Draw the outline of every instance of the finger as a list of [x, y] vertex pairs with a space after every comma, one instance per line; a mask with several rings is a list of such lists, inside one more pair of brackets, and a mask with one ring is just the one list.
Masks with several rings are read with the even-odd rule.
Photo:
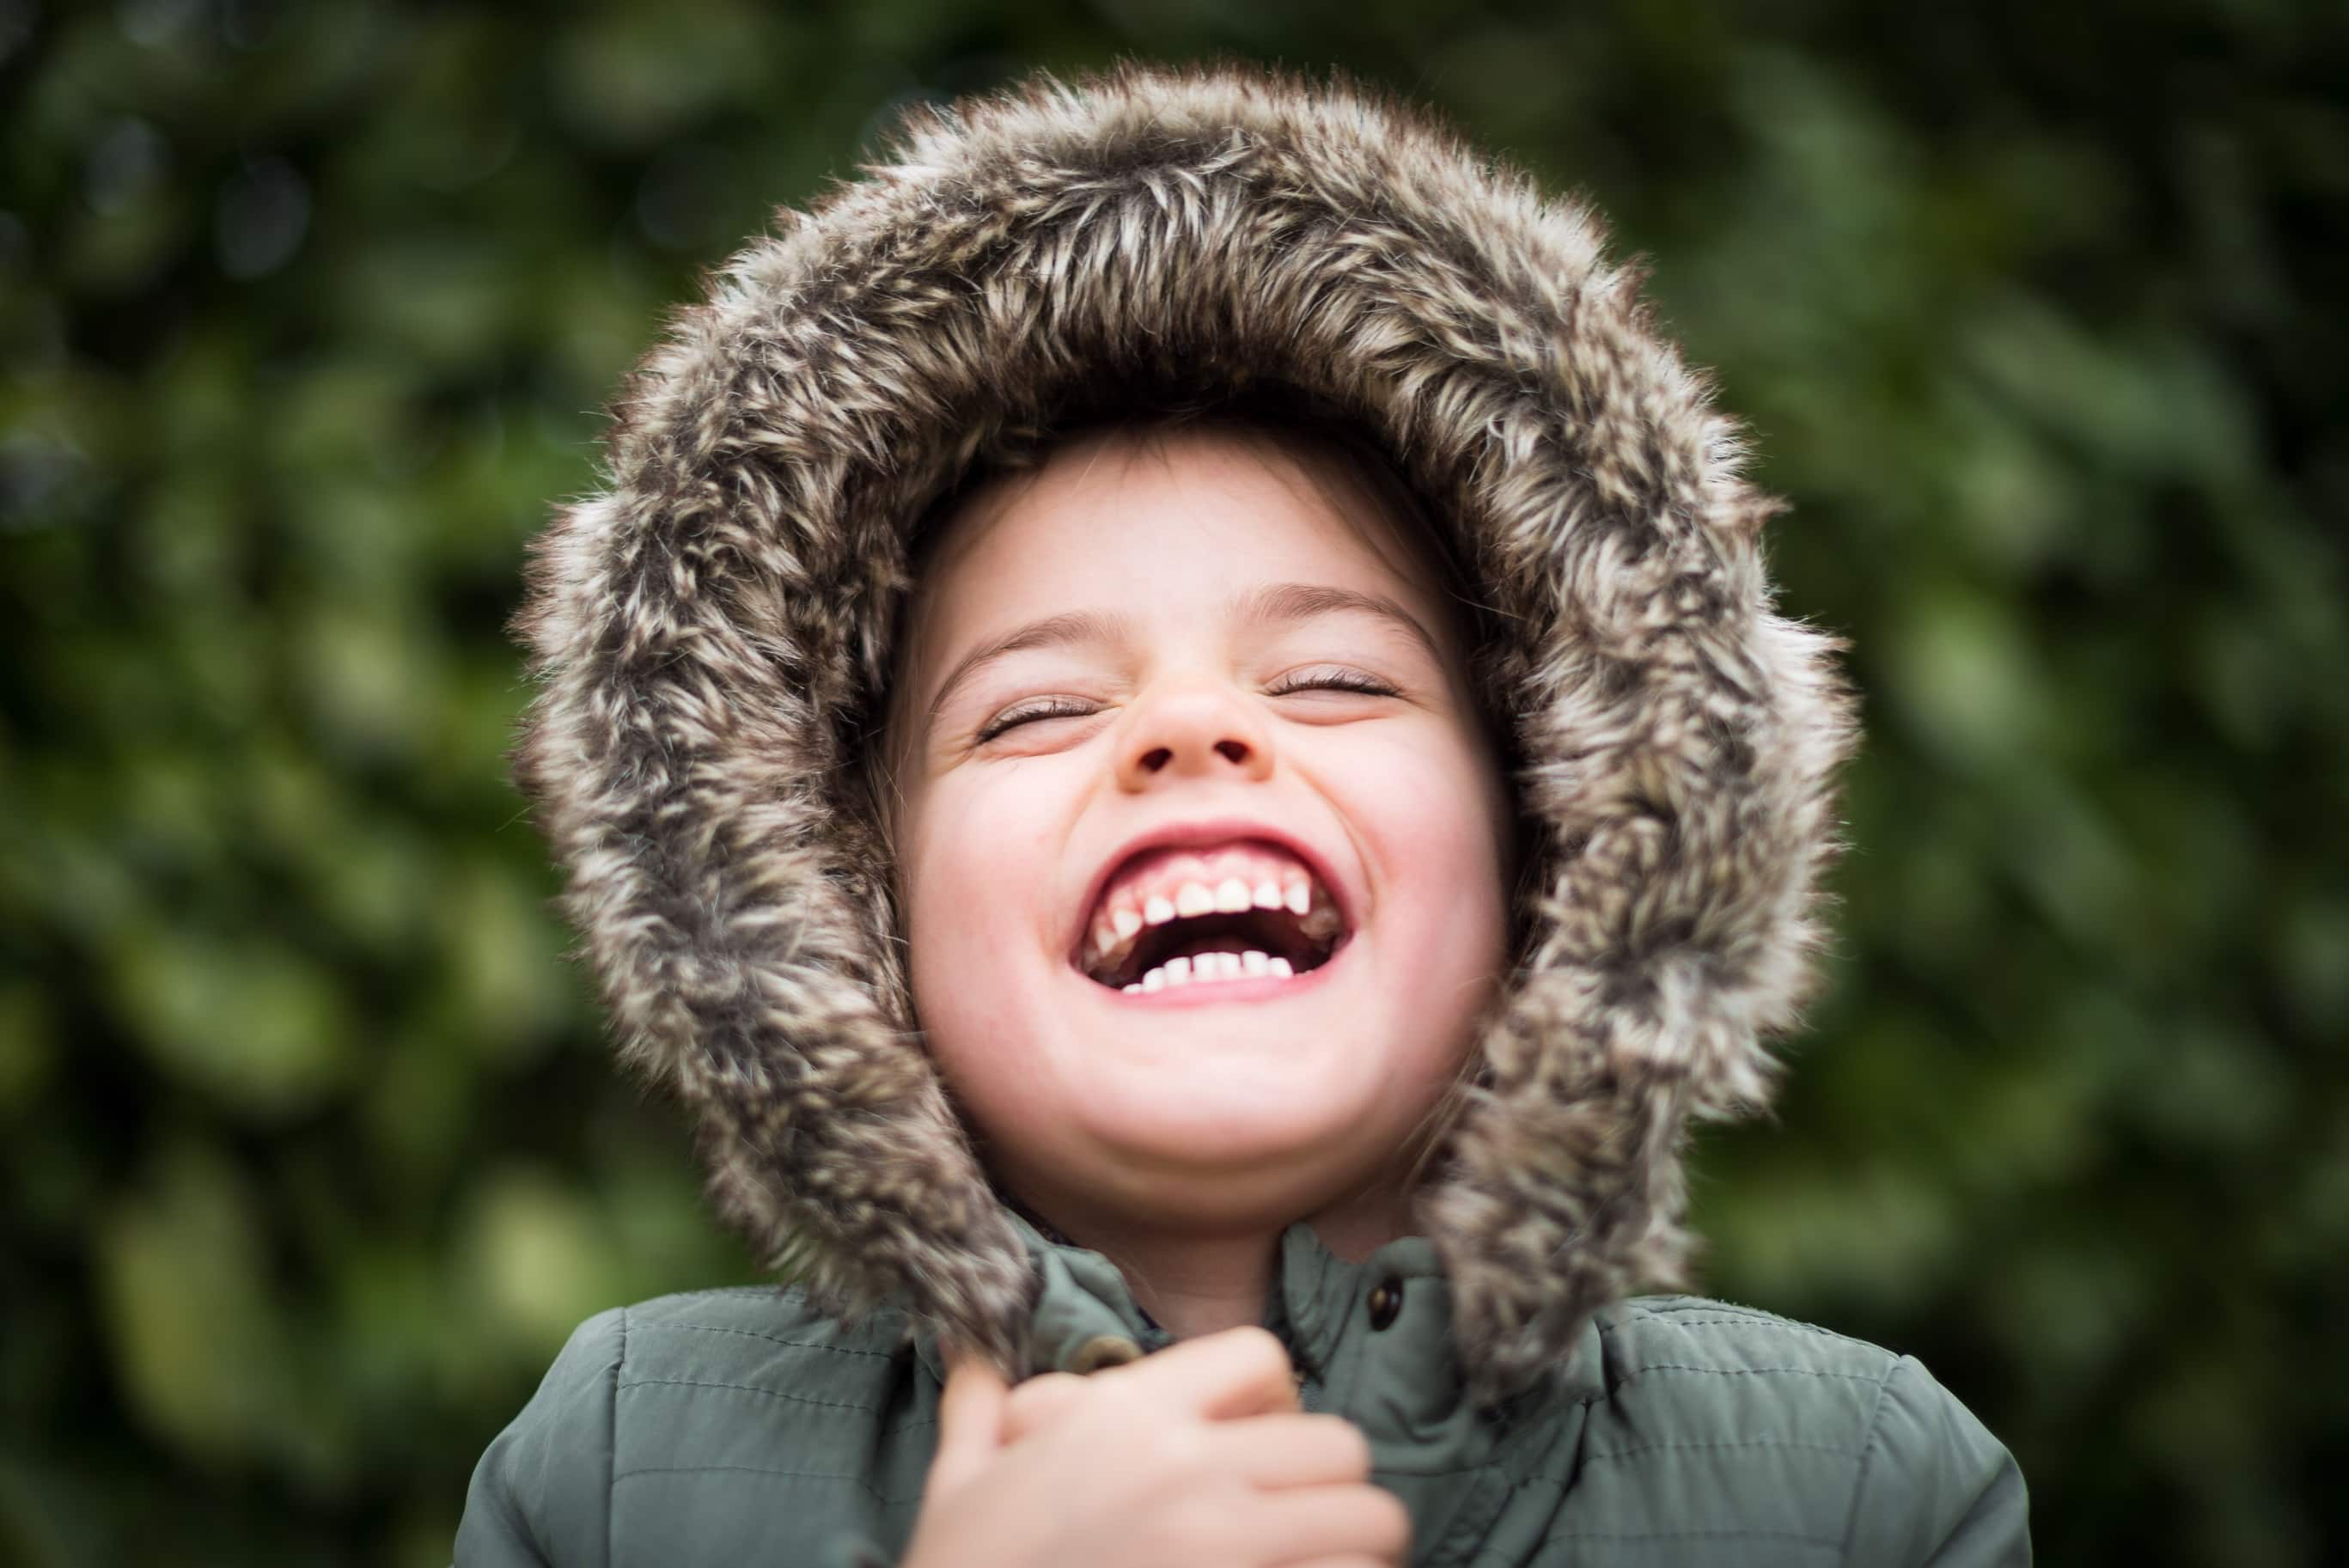
[[1291, 1362], [1279, 1339], [1262, 1326], [1245, 1326], [1183, 1341], [1095, 1377], [1117, 1377], [1145, 1398], [1163, 1400], [1178, 1408], [1215, 1420], [1298, 1409], [1299, 1404]]
[[947, 1347], [948, 1374], [939, 1401], [939, 1439], [928, 1475], [927, 1491], [937, 1495], [957, 1489], [990, 1460], [1001, 1443], [1002, 1417], [1009, 1387], [996, 1368], [980, 1355]]
[[1218, 1423], [1209, 1429], [1211, 1440], [1225, 1462], [1257, 1487], [1268, 1490], [1289, 1487], [1367, 1482], [1372, 1457], [1369, 1441], [1361, 1429], [1344, 1418], [1320, 1414], [1274, 1414]]
[[1251, 1540], [1260, 1547], [1264, 1563], [1283, 1564], [1350, 1554], [1385, 1564], [1407, 1559], [1413, 1532], [1409, 1512], [1393, 1494], [1371, 1485], [1305, 1486], [1261, 1492], [1250, 1514]]
[[1003, 1444], [1016, 1443], [1031, 1432], [1056, 1422], [1087, 1391], [1084, 1378], [1073, 1374], [1056, 1372], [1030, 1377], [1010, 1391], [1004, 1412], [1001, 1435]]

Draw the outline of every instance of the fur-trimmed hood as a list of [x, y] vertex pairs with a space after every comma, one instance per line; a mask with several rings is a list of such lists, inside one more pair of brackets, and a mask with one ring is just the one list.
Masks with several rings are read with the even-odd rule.
[[1449, 526], [1500, 639], [1485, 662], [1492, 705], [1511, 720], [1533, 863], [1517, 965], [1485, 1034], [1470, 1100], [1418, 1203], [1454, 1289], [1454, 1333], [1475, 1398], [1489, 1404], [1563, 1366], [1592, 1311], [1642, 1284], [1675, 1283], [1689, 1252], [1680, 1150], [1687, 1119], [1759, 1107], [1772, 1080], [1764, 1040], [1791, 1027], [1816, 981], [1818, 875], [1837, 849], [1833, 777], [1856, 741], [1856, 701], [1832, 662], [1839, 642], [1774, 613], [1760, 532], [1778, 506], [1745, 481], [1740, 432], [1658, 332], [1587, 207], [1546, 197], [1418, 112], [1367, 89], [1252, 69], [1127, 67], [1070, 85], [1040, 75], [1001, 95], [912, 113], [891, 156], [735, 255], [647, 358], [618, 403], [600, 490], [564, 507], [533, 548], [527, 601], [514, 620], [540, 687], [512, 758], [568, 881], [563, 903], [600, 982], [624, 1055], [695, 1113], [719, 1212], [820, 1301], [850, 1316], [887, 1299], [1018, 1370], [1038, 1282], [1030, 1255], [951, 1109], [911, 1014], [884, 841], [854, 781], [888, 667], [912, 525], [993, 434], [1050, 423], [1102, 385], [1161, 384], [1196, 395], [1283, 383], [1358, 417]]

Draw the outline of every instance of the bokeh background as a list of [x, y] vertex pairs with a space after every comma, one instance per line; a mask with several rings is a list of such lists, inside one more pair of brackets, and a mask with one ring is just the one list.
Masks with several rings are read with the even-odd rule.
[[2043, 1562], [2271, 1566], [2349, 1561], [2349, 459], [2340, 281], [2349, 275], [2349, 7], [2263, 0], [1968, 4], [1262, 0], [673, 0], [608, 5], [0, 0], [0, 1563], [445, 1563], [471, 1468], [580, 1317], [625, 1299], [753, 1277], [704, 1212], [680, 1120], [619, 1078], [502, 754], [526, 693], [504, 632], [527, 535], [592, 479], [603, 406], [669, 306], [770, 214], [854, 171], [898, 106], [1132, 54], [1341, 65], [1413, 97], [1611, 216], [1619, 250], [1646, 253], [1665, 321], [1754, 427], [1762, 482], [1795, 503], [1772, 537], [1786, 608], [1852, 637], [1870, 738], [1850, 774], [1840, 942], [1775, 1123], [1705, 1135], [1696, 1162], [1710, 1291], [1919, 1353], [2021, 1456]]

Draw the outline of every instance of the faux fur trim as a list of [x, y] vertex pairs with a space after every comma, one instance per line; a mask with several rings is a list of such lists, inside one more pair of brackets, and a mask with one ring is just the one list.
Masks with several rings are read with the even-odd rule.
[[1019, 1365], [1035, 1284], [1021, 1243], [975, 1159], [913, 1026], [882, 840], [851, 779], [887, 665], [911, 524], [992, 433], [1046, 421], [1102, 387], [1146, 383], [1213, 393], [1284, 382], [1357, 414], [1451, 522], [1505, 642], [1487, 667], [1526, 764], [1516, 781], [1537, 863], [1521, 963], [1482, 1043], [1482, 1072], [1419, 1212], [1454, 1281], [1455, 1330], [1474, 1397], [1489, 1405], [1562, 1367], [1593, 1310], [1640, 1286], [1677, 1283], [1689, 1253], [1680, 1150], [1686, 1119], [1759, 1107], [1773, 1076], [1763, 1039], [1789, 1030], [1816, 983], [1818, 873], [1838, 850], [1832, 778], [1857, 741], [1857, 702], [1832, 659], [1842, 642], [1774, 614], [1760, 532], [1779, 504], [1748, 486], [1741, 433], [1656, 330], [1631, 271], [1607, 262], [1593, 213], [1484, 160], [1423, 113], [1341, 77], [1327, 83], [1250, 67], [1123, 67], [1067, 84], [1040, 73], [1001, 95], [912, 113], [889, 157], [738, 253], [645, 360], [616, 405], [601, 490], [564, 508], [534, 545], [515, 628], [540, 686], [512, 760], [568, 880], [563, 903], [601, 985], [625, 1057], [692, 1108], [721, 1213], [832, 1308], [852, 1317], [901, 1292], [918, 1320]]

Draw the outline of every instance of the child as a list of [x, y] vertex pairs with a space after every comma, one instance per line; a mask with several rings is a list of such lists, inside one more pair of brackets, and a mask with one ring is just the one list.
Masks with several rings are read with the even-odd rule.
[[1580, 207], [1550, 204], [1395, 103], [1268, 72], [1127, 68], [920, 115], [897, 158], [739, 256], [621, 403], [606, 492], [568, 508], [537, 549], [523, 631], [543, 685], [515, 762], [557, 852], [626, 1053], [697, 1112], [718, 1208], [792, 1284], [673, 1296], [591, 1318], [479, 1467], [456, 1550], [460, 1565], [794, 1563], [978, 1568], [1138, 1564], [2028, 1563], [2023, 1483], [2006, 1451], [1911, 1359], [1744, 1307], [1628, 1293], [1681, 1273], [1683, 1123], [1760, 1105], [1770, 1082], [1761, 1039], [1790, 1028], [1814, 982], [1816, 878], [1834, 851], [1831, 781], [1856, 733], [1832, 639], [1774, 614], [1737, 434], [1659, 337]]

